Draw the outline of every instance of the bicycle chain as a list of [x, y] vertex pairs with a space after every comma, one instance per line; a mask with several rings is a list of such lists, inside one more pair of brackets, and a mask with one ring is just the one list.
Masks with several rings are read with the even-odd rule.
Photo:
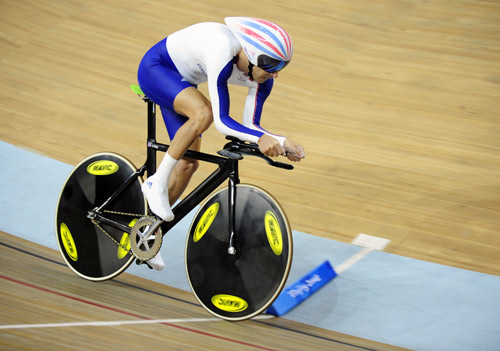
[[[100, 226], [97, 220], [92, 220], [93, 223], [104, 233], [119, 247], [120, 247], [126, 252], [134, 257], [134, 258], [139, 259], [133, 252], [132, 250], [125, 247], [103, 228]], [[103, 212], [113, 214], [135, 217], [139, 217], [138, 219], [149, 217], [148, 215], [130, 213], [115, 211], [107, 210], [103, 210]]]

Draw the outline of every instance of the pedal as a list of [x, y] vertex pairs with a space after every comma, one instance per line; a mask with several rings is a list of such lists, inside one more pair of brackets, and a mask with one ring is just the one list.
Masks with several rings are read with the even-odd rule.
[[136, 265], [140, 265], [145, 264], [149, 269], [153, 270], [153, 268], [149, 263], [148, 265], [148, 261], [145, 261], [138, 259], [135, 260]]
[[132, 251], [137, 258], [142, 261], [148, 261], [157, 255], [161, 247], [163, 234], [162, 236], [161, 225], [163, 221], [152, 217], [142, 217], [136, 222], [131, 231], [130, 236], [130, 246]]

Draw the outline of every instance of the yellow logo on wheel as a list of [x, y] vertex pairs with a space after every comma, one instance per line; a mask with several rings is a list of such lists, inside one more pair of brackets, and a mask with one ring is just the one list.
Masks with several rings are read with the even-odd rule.
[[118, 171], [119, 167], [115, 162], [107, 160], [101, 160], [91, 163], [87, 168], [87, 172], [91, 174], [99, 176], [110, 175]]
[[213, 222], [218, 212], [219, 208], [219, 204], [220, 203], [216, 202], [209, 207], [199, 220], [194, 233], [193, 238], [194, 242], [198, 242], [205, 234]]
[[[120, 241], [120, 246], [118, 247], [118, 251], [117, 253], [118, 259], [123, 259], [131, 249], [130, 242], [130, 238], [128, 233], [124, 232]], [[139, 219], [133, 219], [128, 225], [129, 227], [133, 227], [137, 221]]]
[[244, 311], [248, 307], [248, 303], [243, 299], [239, 297], [230, 295], [222, 294], [218, 294], [211, 298], [213, 305], [222, 310], [228, 312], [239, 312]]
[[279, 256], [282, 252], [283, 244], [282, 233], [277, 219], [273, 212], [267, 211], [264, 218], [266, 234], [270, 245], [272, 250], [275, 254]]
[[66, 224], [63, 221], [60, 226], [60, 233], [64, 248], [67, 254], [72, 260], [76, 262], [78, 258], [78, 255], [75, 243], [72, 236], [70, 231]]

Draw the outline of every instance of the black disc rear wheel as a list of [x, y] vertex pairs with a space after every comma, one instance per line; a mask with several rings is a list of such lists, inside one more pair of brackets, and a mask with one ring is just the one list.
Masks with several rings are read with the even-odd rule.
[[[56, 210], [55, 228], [60, 251], [67, 265], [79, 276], [89, 280], [98, 281], [113, 278], [122, 272], [133, 262], [134, 258], [130, 253], [129, 233], [101, 224], [100, 228], [87, 217], [89, 211], [102, 205], [136, 170], [133, 164], [121, 155], [110, 153], [100, 153], [87, 157], [76, 166], [68, 177], [61, 191]], [[124, 224], [132, 227], [141, 215], [147, 213], [146, 202], [141, 190], [141, 179], [138, 175], [135, 180], [115, 199], [104, 209], [112, 212], [105, 213], [107, 217]], [[125, 215], [124, 213], [137, 214], [136, 216]]]

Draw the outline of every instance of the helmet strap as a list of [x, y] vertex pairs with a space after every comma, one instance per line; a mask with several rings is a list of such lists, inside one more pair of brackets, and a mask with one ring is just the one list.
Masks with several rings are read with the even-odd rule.
[[248, 71], [249, 69], [248, 75], [250, 79], [251, 80], [253, 81], [254, 79], [253, 74], [253, 70], [254, 64], [250, 62], [248, 66]]

